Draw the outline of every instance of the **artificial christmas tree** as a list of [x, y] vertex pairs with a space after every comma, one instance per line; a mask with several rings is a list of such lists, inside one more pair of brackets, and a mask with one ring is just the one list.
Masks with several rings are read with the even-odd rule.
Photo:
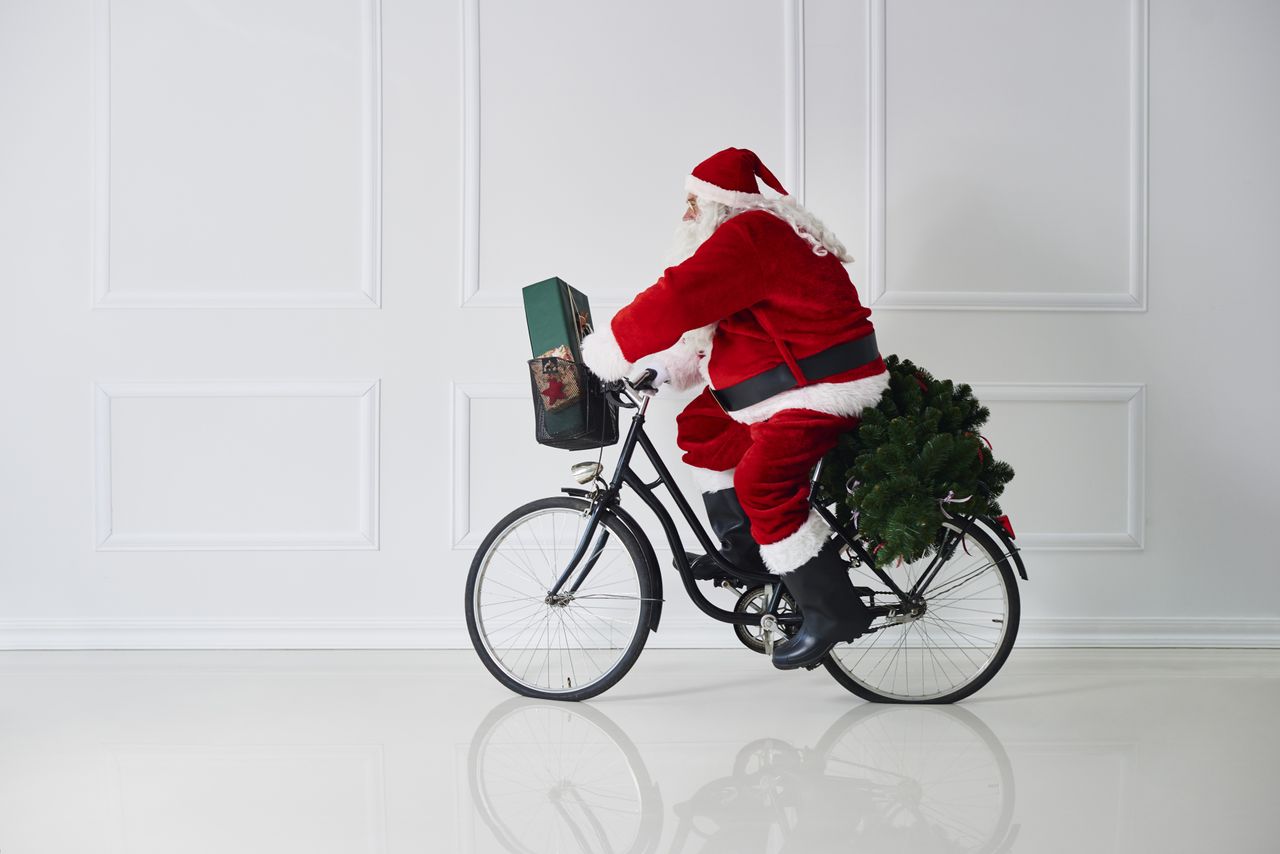
[[825, 458], [817, 490], [824, 505], [836, 504], [836, 517], [843, 523], [854, 521], [860, 538], [869, 544], [879, 566], [899, 560], [913, 562], [931, 554], [944, 519], [942, 505], [947, 502], [947, 512], [995, 517], [1001, 514], [997, 498], [1014, 475], [1012, 467], [992, 456], [990, 443], [978, 432], [991, 413], [973, 396], [971, 386], [937, 379], [923, 368], [892, 354], [884, 358], [891, 383], [876, 406], [863, 411], [858, 428], [844, 435]]

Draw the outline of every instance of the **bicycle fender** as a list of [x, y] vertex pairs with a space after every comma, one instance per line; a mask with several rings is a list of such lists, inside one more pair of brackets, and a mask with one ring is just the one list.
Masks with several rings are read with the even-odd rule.
[[1020, 555], [1020, 551], [1001, 524], [992, 518], [985, 516], [978, 517], [999, 539], [1008, 552], [1012, 555], [1018, 574], [1024, 581], [1028, 579], [1024, 564]]
[[[640, 545], [651, 578], [657, 601], [653, 610], [649, 630], [656, 633], [659, 625], [664, 598], [662, 576], [655, 552], [649, 539], [632, 515], [621, 507], [616, 501], [604, 511], [612, 514], [630, 531]], [[574, 496], [589, 499], [591, 494], [586, 490], [564, 486], [560, 491]]]
[[[1008, 539], [1007, 534], [997, 522], [985, 516], [977, 516], [973, 517], [958, 515], [950, 516], [947, 521], [959, 527], [962, 535], [970, 532], [989, 533], [998, 537], [1002, 545], [1013, 559], [1020, 576], [1025, 580], [1026, 574], [1019, 553], [1019, 549]], [[980, 526], [977, 521], [981, 520], [984, 524]], [[984, 530], [990, 528], [990, 532]]]

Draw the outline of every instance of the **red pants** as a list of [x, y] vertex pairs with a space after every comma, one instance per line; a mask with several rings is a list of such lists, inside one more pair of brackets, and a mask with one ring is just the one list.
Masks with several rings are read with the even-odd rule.
[[834, 447], [840, 435], [857, 427], [860, 417], [842, 417], [806, 409], [786, 409], [761, 422], [747, 425], [734, 420], [722, 409], [706, 387], [677, 417], [677, 444], [684, 452], [682, 459], [689, 465], [720, 472], [734, 468], [733, 483], [739, 500], [750, 521], [752, 536], [761, 546], [777, 543], [796, 533], [809, 518], [809, 480], [814, 465]]

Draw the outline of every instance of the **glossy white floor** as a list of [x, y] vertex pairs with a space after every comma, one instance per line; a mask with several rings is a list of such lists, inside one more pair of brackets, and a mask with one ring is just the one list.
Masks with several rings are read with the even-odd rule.
[[781, 673], [747, 650], [687, 651], [654, 649], [612, 691], [584, 704], [558, 704], [516, 699], [487, 675], [471, 652], [25, 652], [0, 654], [0, 852], [7, 854], [123, 854], [445, 852], [1254, 852], [1280, 851], [1280, 651], [1016, 649], [1004, 670], [976, 696], [952, 707], [905, 707], [869, 705], [844, 692], [824, 671]]

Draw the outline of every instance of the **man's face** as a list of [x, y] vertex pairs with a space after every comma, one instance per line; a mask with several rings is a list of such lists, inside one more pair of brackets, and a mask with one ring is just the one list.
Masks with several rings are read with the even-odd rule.
[[713, 203], [703, 201], [700, 205], [697, 195], [691, 193], [686, 196], [686, 208], [681, 220], [676, 227], [676, 233], [668, 257], [669, 263], [676, 264], [690, 257], [702, 242], [706, 240], [724, 219], [717, 215], [719, 207]]
[[682, 220], [686, 222], [696, 220], [698, 213], [697, 197], [691, 193], [687, 196], [686, 203], [686, 208]]

